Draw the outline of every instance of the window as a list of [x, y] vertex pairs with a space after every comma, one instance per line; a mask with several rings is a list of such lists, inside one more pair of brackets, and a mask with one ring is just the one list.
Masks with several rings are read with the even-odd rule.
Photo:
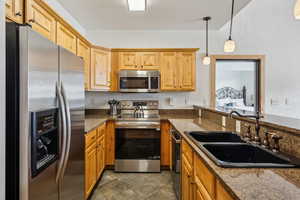
[[211, 93], [212, 98], [211, 105], [219, 109], [224, 109], [254, 112], [258, 111], [262, 112], [263, 98], [263, 77], [262, 79], [263, 71], [263, 57], [259, 56], [258, 57], [250, 56], [211, 56], [214, 58], [212, 64], [212, 89]]

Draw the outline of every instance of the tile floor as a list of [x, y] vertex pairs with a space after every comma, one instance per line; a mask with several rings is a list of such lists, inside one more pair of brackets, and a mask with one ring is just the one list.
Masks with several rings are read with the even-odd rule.
[[104, 174], [93, 194], [90, 200], [176, 200], [175, 194], [173, 190], [173, 185], [170, 172], [166, 171], [162, 171], [161, 173], [116, 173], [108, 169]]

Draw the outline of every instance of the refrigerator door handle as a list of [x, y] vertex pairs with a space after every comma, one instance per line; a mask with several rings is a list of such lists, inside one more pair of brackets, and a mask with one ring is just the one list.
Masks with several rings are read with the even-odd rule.
[[62, 96], [64, 100], [66, 110], [67, 132], [67, 138], [66, 155], [64, 161], [62, 172], [61, 178], [62, 176], [63, 178], [66, 169], [69, 158], [70, 149], [71, 141], [71, 119], [70, 108], [68, 100], [66, 95], [66, 91], [63, 85], [63, 83], [61, 83], [61, 86]]
[[56, 176], [56, 182], [58, 183], [60, 179], [62, 172], [64, 162], [66, 153], [66, 147], [67, 129], [66, 114], [65, 110], [65, 106], [62, 95], [61, 96], [60, 83], [58, 83], [56, 84], [56, 88], [58, 99], [59, 104], [62, 120], [62, 141], [61, 146], [61, 157], [59, 161], [58, 168]]

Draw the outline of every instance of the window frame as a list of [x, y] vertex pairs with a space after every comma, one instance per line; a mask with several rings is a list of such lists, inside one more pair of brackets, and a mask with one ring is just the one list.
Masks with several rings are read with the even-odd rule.
[[258, 85], [259, 83], [258, 90], [258, 110], [261, 114], [262, 113], [264, 112], [265, 102], [265, 55], [211, 55], [211, 60], [210, 69], [211, 67], [210, 74], [210, 106], [213, 108], [217, 107], [216, 106], [216, 62], [219, 60], [249, 60], [258, 62]]

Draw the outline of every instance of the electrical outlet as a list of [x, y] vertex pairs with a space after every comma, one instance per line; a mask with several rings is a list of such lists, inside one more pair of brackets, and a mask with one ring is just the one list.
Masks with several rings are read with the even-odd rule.
[[226, 117], [224, 116], [222, 116], [222, 126], [225, 127], [226, 127]]
[[200, 108], [198, 111], [198, 115], [201, 119], [202, 117], [202, 110]]
[[241, 121], [237, 120], [236, 121], [236, 132], [239, 133], [241, 132]]

